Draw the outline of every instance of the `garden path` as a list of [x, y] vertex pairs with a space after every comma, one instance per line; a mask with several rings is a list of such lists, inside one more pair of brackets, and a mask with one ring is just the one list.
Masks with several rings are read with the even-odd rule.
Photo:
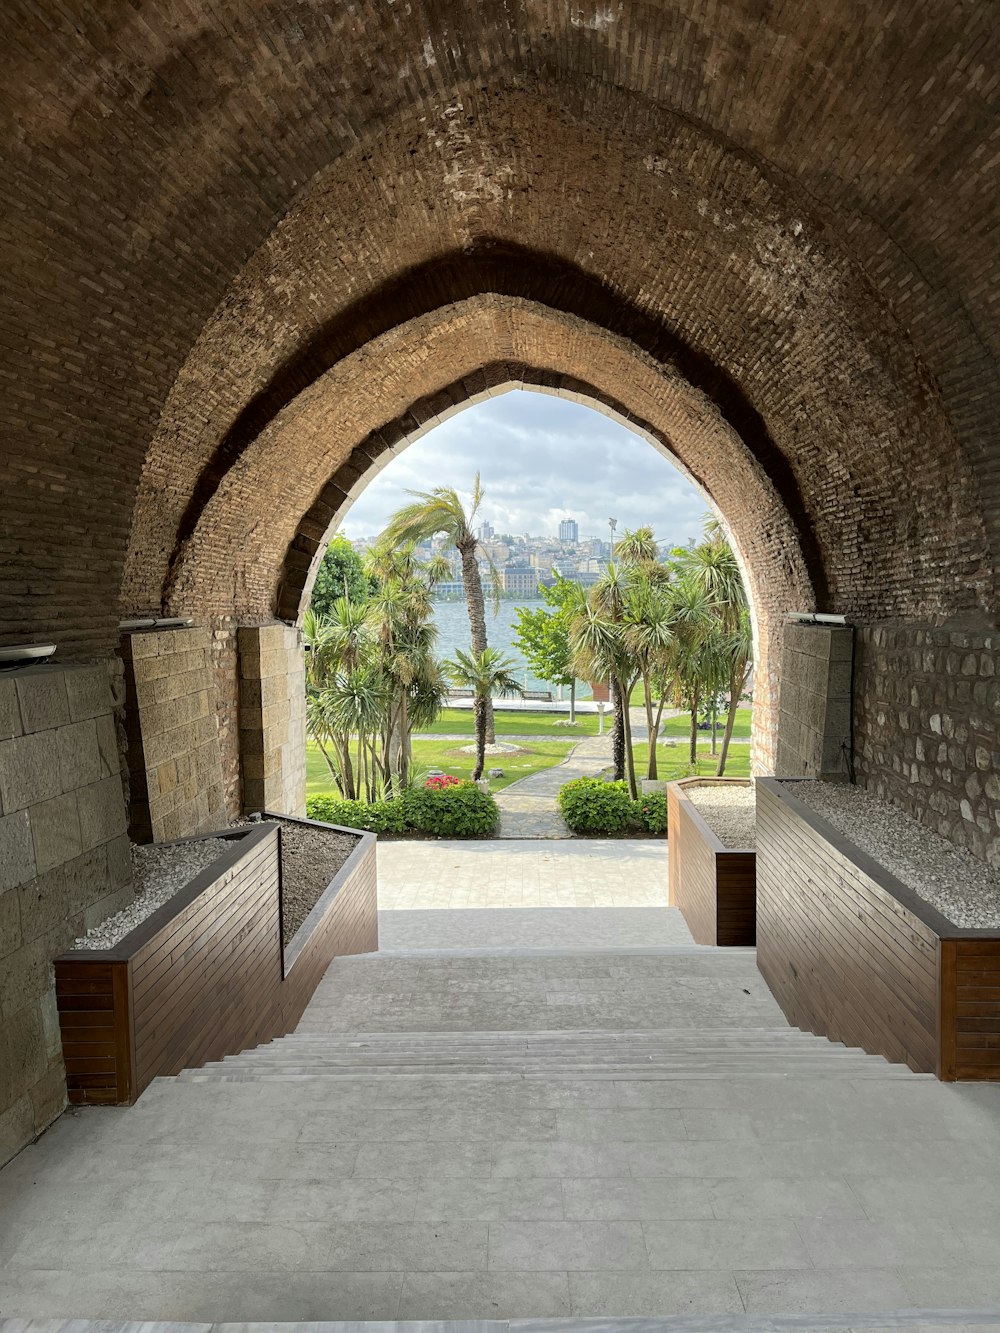
[[[533, 774], [497, 792], [496, 800], [501, 812], [499, 839], [566, 839], [574, 836], [560, 815], [557, 805], [558, 790], [566, 783], [581, 776], [597, 776], [611, 761], [611, 735], [607, 732], [602, 736], [585, 737], [577, 744], [562, 763]], [[502, 765], [502, 755], [495, 761]]]

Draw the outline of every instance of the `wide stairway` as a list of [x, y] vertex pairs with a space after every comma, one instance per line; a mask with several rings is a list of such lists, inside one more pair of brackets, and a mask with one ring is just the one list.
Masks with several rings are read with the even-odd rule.
[[788, 1027], [757, 972], [753, 951], [652, 947], [397, 950], [336, 960], [293, 1035], [153, 1085], [133, 1109], [70, 1115], [5, 1170], [0, 1185], [0, 1314], [134, 1320], [241, 1322], [494, 1320], [493, 1333], [517, 1319], [550, 1321], [552, 1333], [592, 1319], [651, 1318], [677, 1330], [725, 1326], [746, 1333], [781, 1328], [956, 1327], [1000, 1324], [1000, 1119], [994, 1089], [956, 1088]]
[[848, 1080], [917, 1078], [903, 1067], [789, 1027], [757, 973], [752, 950], [714, 951], [692, 946], [618, 952], [541, 950], [404, 951], [340, 958], [331, 969], [295, 1033], [254, 1049], [179, 1076], [188, 1082], [334, 1079], [476, 1078], [505, 1083], [512, 1079], [661, 1080], [803, 1077]]

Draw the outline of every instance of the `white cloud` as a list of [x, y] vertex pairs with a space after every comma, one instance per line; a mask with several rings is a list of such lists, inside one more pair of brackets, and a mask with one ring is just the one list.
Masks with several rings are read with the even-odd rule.
[[678, 545], [699, 534], [708, 505], [696, 487], [647, 441], [596, 411], [573, 402], [535, 392], [517, 391], [469, 407], [421, 437], [377, 476], [348, 513], [341, 529], [351, 538], [374, 536], [394, 510], [408, 500], [407, 491], [450, 485], [467, 499], [478, 468], [486, 496], [481, 513], [500, 532], [554, 535], [562, 518], [576, 518], [582, 536], [608, 536], [608, 516], [618, 519], [618, 532], [649, 523], [659, 539]]

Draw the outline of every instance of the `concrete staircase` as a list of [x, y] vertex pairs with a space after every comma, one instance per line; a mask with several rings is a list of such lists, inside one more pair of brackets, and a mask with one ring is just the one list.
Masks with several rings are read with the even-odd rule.
[[[635, 1080], [764, 1078], [915, 1079], [909, 1069], [789, 1027], [757, 974], [752, 950], [716, 951], [690, 947], [646, 949], [417, 951], [362, 955], [337, 960], [296, 1033], [181, 1075], [186, 1082], [268, 1082], [298, 1080], [437, 1078]], [[600, 1027], [562, 1024], [580, 1017], [604, 1019]], [[353, 1017], [356, 1025], [335, 1030]]]

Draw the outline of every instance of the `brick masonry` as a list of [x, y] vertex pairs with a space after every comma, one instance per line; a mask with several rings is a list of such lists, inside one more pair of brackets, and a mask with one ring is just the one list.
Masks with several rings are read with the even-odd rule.
[[44, 666], [0, 674], [0, 1164], [49, 1124], [65, 1105], [65, 1087], [51, 961], [79, 935], [131, 900], [129, 854], [111, 681], [106, 665]]
[[855, 744], [858, 779], [878, 794], [891, 799], [946, 838], [969, 849], [1000, 871], [1000, 634], [969, 630], [950, 630], [924, 625], [888, 625], [862, 628], [857, 634], [855, 688]]
[[304, 658], [301, 634], [283, 623], [239, 628], [239, 727], [244, 809], [248, 812], [266, 810], [300, 816], [305, 814], [306, 787]]
[[125, 668], [125, 719], [128, 747], [127, 756], [130, 784], [129, 831], [134, 841], [163, 842], [217, 828], [227, 822], [219, 736], [219, 720], [210, 630], [196, 627], [181, 629], [142, 632], [123, 635], [121, 650]]

